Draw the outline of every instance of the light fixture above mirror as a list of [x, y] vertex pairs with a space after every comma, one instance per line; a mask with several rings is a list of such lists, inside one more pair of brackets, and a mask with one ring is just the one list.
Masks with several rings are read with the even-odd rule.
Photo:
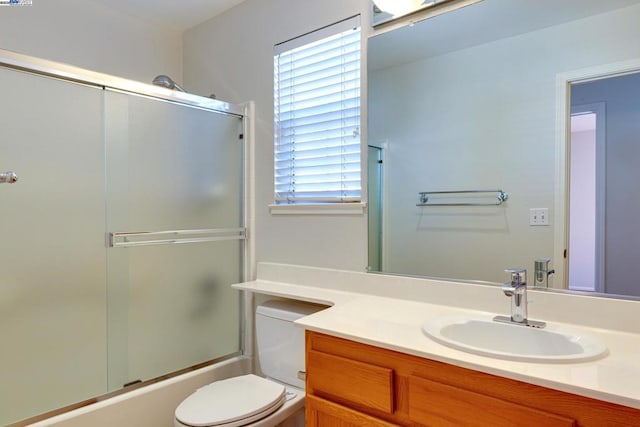
[[[450, 2], [455, 7], [464, 6], [482, 0], [371, 0], [372, 12], [372, 24], [374, 27], [392, 22], [404, 17], [415, 14], [424, 10], [429, 9], [435, 6], [440, 6]], [[412, 20], [412, 24], [425, 19], [429, 16], [424, 16], [420, 15], [416, 20]]]
[[392, 15], [394, 17], [402, 16], [420, 9], [434, 3], [433, 1], [426, 2], [423, 0], [374, 0], [375, 4], [381, 12], [385, 12]]

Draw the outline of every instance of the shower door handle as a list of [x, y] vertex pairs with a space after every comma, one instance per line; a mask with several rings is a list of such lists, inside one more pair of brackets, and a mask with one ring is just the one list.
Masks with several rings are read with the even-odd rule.
[[17, 174], [12, 171], [6, 171], [8, 172], [0, 173], [0, 183], [7, 183], [11, 184], [15, 183], [18, 179], [18, 178]]

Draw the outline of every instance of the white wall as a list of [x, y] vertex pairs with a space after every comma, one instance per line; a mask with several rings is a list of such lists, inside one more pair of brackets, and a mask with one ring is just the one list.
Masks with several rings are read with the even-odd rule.
[[[640, 45], [628, 41], [640, 39], [640, 6], [635, 6], [597, 16], [375, 72], [369, 75], [369, 139], [389, 141], [388, 163], [386, 168], [388, 179], [390, 270], [442, 276], [499, 281], [504, 279], [503, 268], [520, 266], [532, 269], [535, 258], [553, 258], [553, 224], [547, 227], [528, 226], [530, 208], [549, 208], [549, 217], [554, 218], [555, 135], [556, 75], [567, 71], [640, 57]], [[510, 194], [510, 200], [501, 208], [415, 208], [419, 192], [429, 190], [501, 188]]]
[[272, 216], [267, 206], [273, 202], [273, 48], [276, 44], [359, 13], [363, 14], [362, 25], [365, 34], [369, 25], [368, 4], [366, 0], [341, 1], [283, 0], [248, 0], [229, 11], [186, 32], [184, 36], [184, 68], [185, 84], [194, 91], [201, 93], [214, 93], [221, 99], [233, 102], [256, 101], [255, 179], [256, 183], [256, 228], [254, 234], [257, 260], [342, 268], [362, 271], [367, 264], [366, 243], [366, 215], [346, 216]]
[[88, 69], [131, 79], [150, 82], [156, 74], [168, 74], [178, 82], [182, 81], [182, 38], [179, 32], [159, 27], [113, 10], [90, 0], [34, 0], [31, 6], [0, 8], [0, 48], [54, 61], [66, 63]]

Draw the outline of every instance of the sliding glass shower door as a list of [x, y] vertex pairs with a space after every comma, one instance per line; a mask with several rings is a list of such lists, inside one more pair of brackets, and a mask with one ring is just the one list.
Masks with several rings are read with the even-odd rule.
[[240, 295], [228, 285], [241, 281], [243, 236], [242, 118], [113, 91], [105, 91], [107, 166], [107, 228], [111, 242], [108, 250], [109, 388], [114, 389], [138, 380], [142, 381], [240, 351]]
[[[126, 384], [153, 379], [240, 352], [240, 296], [229, 285], [243, 280], [244, 229], [243, 218], [243, 117], [105, 88], [97, 84], [83, 84], [0, 66], [0, 272], [0, 426], [123, 388]], [[5, 182], [8, 170], [17, 173], [17, 183]]]
[[14, 171], [18, 177], [17, 183], [0, 183], [0, 340], [0, 425], [104, 393], [106, 389], [106, 276], [104, 234], [104, 157], [102, 107], [102, 91], [97, 88], [0, 68], [0, 172]]

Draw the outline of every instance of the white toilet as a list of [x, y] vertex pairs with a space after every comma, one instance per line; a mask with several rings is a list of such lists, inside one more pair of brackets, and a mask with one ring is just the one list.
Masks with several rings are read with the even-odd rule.
[[264, 378], [251, 374], [218, 381], [200, 388], [182, 402], [176, 409], [174, 423], [175, 427], [237, 427], [241, 426], [262, 427], [270, 427], [285, 423], [291, 425], [304, 425], [304, 381], [298, 378], [298, 373], [304, 371], [305, 362], [304, 351], [304, 329], [293, 325], [294, 320], [326, 308], [318, 305], [296, 301], [271, 300], [259, 305], [256, 310], [256, 330], [258, 358], [262, 372], [268, 377]]

